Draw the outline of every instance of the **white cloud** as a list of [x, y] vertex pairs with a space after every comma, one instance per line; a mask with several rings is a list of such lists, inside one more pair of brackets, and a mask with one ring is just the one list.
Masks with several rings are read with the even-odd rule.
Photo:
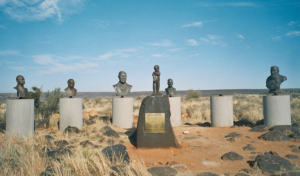
[[300, 36], [300, 31], [293, 31], [289, 32], [285, 35], [295, 37], [297, 36]]
[[297, 22], [293, 21], [292, 21], [287, 24], [291, 26], [297, 24]]
[[5, 51], [0, 51], [0, 55], [15, 55], [19, 54], [19, 52], [15, 50], [3, 50]]
[[175, 49], [170, 49], [167, 51], [173, 51], [171, 52], [179, 51], [184, 49], [186, 48], [173, 48]]
[[113, 50], [106, 53], [102, 55], [100, 55], [93, 59], [98, 60], [107, 60], [111, 58], [112, 57], [117, 57], [115, 56], [122, 57], [129, 57], [130, 55], [130, 53], [135, 53], [133, 52], [139, 51], [135, 48], [130, 48], [126, 49], [123, 49]]
[[[99, 65], [95, 63], [89, 62], [85, 62], [85, 59], [78, 60], [78, 62], [74, 62], [74, 59], [71, 55], [71, 57], [66, 57], [48, 54], [44, 55], [37, 55], [33, 56], [33, 60], [36, 64], [40, 65], [34, 69], [36, 69], [41, 73], [47, 74], [60, 73], [80, 72], [88, 72], [93, 70], [91, 69], [98, 67]], [[67, 62], [71, 60], [69, 59], [73, 59], [71, 62]]]
[[191, 57], [199, 56], [198, 52], [197, 54], [194, 54], [188, 56]]
[[162, 42], [149, 43], [148, 45], [156, 46], [160, 46], [167, 47], [174, 45], [170, 40], [165, 39], [165, 40], [160, 41]]
[[231, 7], [253, 7], [258, 6], [258, 5], [252, 2], [236, 2], [232, 3], [201, 3], [199, 4], [203, 7], [216, 7], [214, 6], [221, 7], [226, 7], [224, 6]]
[[187, 27], [201, 27], [203, 24], [203, 22], [199, 21], [200, 22], [196, 22], [189, 24], [181, 26], [184, 28]]
[[1, 10], [12, 18], [17, 20], [18, 21], [41, 21], [50, 18], [56, 17], [59, 22], [63, 22], [62, 15], [63, 14], [69, 14], [74, 13], [77, 11], [73, 9], [77, 6], [78, 8], [80, 4], [83, 0], [67, 0], [69, 1], [61, 0], [13, 0], [9, 1], [1, 0], [0, 5], [2, 6]]
[[276, 36], [271, 39], [275, 40], [281, 39], [281, 36]]
[[189, 39], [188, 41], [187, 39], [187, 44], [193, 46], [197, 46], [198, 44], [198, 42], [197, 41], [193, 39]]
[[45, 65], [54, 64], [53, 56], [54, 58], [55, 56], [49, 54], [47, 55], [37, 55], [33, 56], [34, 60], [34, 62], [41, 65]]
[[155, 54], [151, 56], [155, 57], [159, 57], [157, 58], [164, 57], [169, 57], [169, 55], [163, 54]]
[[105, 21], [100, 21], [96, 20], [94, 23], [99, 27], [104, 28], [109, 26], [109, 23]]
[[222, 37], [215, 35], [207, 35], [207, 37], [205, 38], [201, 37], [203, 38], [200, 38], [200, 42], [201, 44], [212, 45], [218, 45], [222, 47], [226, 47], [228, 45], [222, 41]]
[[240, 34], [239, 35], [238, 33], [237, 38], [239, 38], [243, 40], [244, 38], [244, 36]]

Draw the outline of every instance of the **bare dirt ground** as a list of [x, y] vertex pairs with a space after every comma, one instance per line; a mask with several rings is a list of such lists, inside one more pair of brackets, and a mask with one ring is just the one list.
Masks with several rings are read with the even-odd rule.
[[[203, 172], [210, 172], [218, 174], [230, 174], [230, 175], [238, 173], [242, 169], [251, 168], [249, 164], [255, 159], [250, 159], [251, 156], [257, 156], [257, 154], [251, 154], [251, 152], [258, 152], [263, 153], [273, 151], [278, 153], [282, 157], [286, 159], [286, 154], [292, 154], [300, 157], [300, 154], [292, 152], [290, 145], [295, 144], [300, 145], [300, 142], [294, 141], [287, 141], [277, 142], [265, 141], [257, 138], [264, 133], [254, 132], [249, 132], [250, 127], [221, 128], [203, 127], [192, 127], [184, 126], [173, 128], [178, 141], [180, 144], [180, 148], [154, 149], [138, 149], [129, 142], [124, 144], [128, 148], [128, 152], [131, 158], [141, 161], [144, 161], [147, 167], [154, 167], [154, 165], [168, 165], [173, 162], [184, 164], [189, 168], [184, 170], [178, 170], [181, 172], [185, 172], [192, 171], [192, 175]], [[244, 161], [222, 161], [221, 156], [231, 151], [236, 152], [244, 157]], [[228, 133], [236, 132], [243, 135], [240, 137], [235, 139], [236, 141], [231, 143], [224, 138]], [[242, 148], [248, 145], [246, 144], [251, 144], [257, 150], [245, 151]], [[300, 163], [300, 159], [289, 160], [298, 167]], [[255, 174], [261, 175], [260, 169], [252, 169]], [[189, 134], [182, 134], [186, 130], [190, 132]]]

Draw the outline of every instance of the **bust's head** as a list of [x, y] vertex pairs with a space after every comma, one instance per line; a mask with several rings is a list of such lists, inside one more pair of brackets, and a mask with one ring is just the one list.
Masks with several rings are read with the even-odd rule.
[[17, 83], [23, 85], [25, 84], [25, 80], [23, 76], [22, 75], [18, 75], [16, 78]]
[[156, 65], [154, 67], [155, 72], [159, 72], [159, 67], [160, 66]]
[[68, 87], [70, 88], [74, 88], [75, 84], [75, 81], [73, 79], [69, 79], [67, 83], [68, 83]]
[[120, 83], [125, 84], [126, 82], [127, 76], [126, 72], [122, 71], [120, 71], [118, 76], [119, 80]]
[[167, 83], [169, 88], [171, 88], [173, 85], [173, 80], [172, 79], [168, 79]]
[[276, 66], [272, 66], [270, 70], [271, 74], [271, 76], [277, 76], [279, 73], [279, 68]]

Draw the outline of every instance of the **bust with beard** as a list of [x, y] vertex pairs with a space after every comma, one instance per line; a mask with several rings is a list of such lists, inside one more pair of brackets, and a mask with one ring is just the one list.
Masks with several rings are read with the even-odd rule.
[[121, 97], [129, 95], [130, 91], [132, 87], [133, 86], [126, 83], [127, 76], [126, 72], [122, 71], [120, 71], [118, 76], [119, 80], [120, 81], [116, 84], [112, 86], [114, 87], [116, 94], [116, 96], [121, 96]]
[[285, 81], [286, 80], [287, 80], [286, 76], [283, 76], [279, 74], [279, 68], [276, 66], [272, 66], [270, 70], [271, 71], [271, 75], [267, 78], [266, 82], [266, 86], [269, 90], [269, 93], [273, 93], [276, 94], [280, 91], [280, 87], [281, 83]]
[[28, 89], [24, 87], [25, 81], [24, 77], [22, 75], [18, 75], [16, 78], [16, 80], [18, 84], [16, 87], [13, 88], [17, 90], [17, 97], [20, 99], [27, 97], [28, 97]]
[[76, 96], [77, 92], [77, 89], [74, 88], [75, 84], [75, 81], [73, 79], [69, 79], [67, 83], [68, 83], [68, 87], [64, 89], [66, 90], [65, 91], [69, 96], [69, 98], [71, 98], [75, 96]]
[[173, 86], [173, 80], [172, 79], [168, 79], [168, 83], [167, 81], [168, 85], [168, 86], [165, 90], [166, 94], [170, 97], [173, 97], [175, 95], [176, 91], [176, 90]]

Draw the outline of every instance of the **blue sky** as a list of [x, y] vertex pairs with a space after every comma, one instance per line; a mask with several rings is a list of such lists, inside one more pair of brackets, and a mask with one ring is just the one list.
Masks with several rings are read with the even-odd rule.
[[72, 77], [75, 81], [75, 86], [79, 92], [114, 92], [112, 85], [118, 82], [118, 71], [127, 71], [127, 82], [133, 86], [132, 91], [152, 91], [152, 74], [154, 65], [159, 65], [161, 73], [161, 90], [167, 87], [167, 79], [172, 77], [176, 90], [201, 89], [256, 89], [265, 88], [265, 82], [270, 73], [270, 67], [275, 65], [280, 68], [280, 73], [289, 79], [280, 86], [284, 88], [300, 88], [300, 1], [241, 1], [185, 0], [144, 0], [103, 0], [99, 1], [85, 0], [0, 0], [0, 93], [16, 92], [13, 88], [16, 84], [15, 79], [17, 75], [24, 75], [26, 82], [25, 87], [29, 88], [33, 86], [42, 87], [44, 91], [52, 90], [57, 87], [64, 89], [67, 85], [67, 80]]

